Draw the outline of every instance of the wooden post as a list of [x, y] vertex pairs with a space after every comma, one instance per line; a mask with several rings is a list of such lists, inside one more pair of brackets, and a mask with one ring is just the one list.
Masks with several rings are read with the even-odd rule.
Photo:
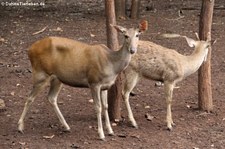
[[[213, 107], [212, 97], [211, 80], [211, 48], [209, 48], [208, 57], [207, 56], [207, 61], [203, 63], [198, 72], [198, 83], [199, 101], [199, 109], [209, 111], [207, 112], [212, 111]], [[206, 40], [208, 32], [212, 33], [211, 32], [212, 20], [213, 14], [214, 0], [202, 0], [202, 5], [200, 17], [199, 28], [199, 36], [201, 40]]]
[[[118, 50], [119, 46], [117, 34], [117, 31], [109, 25], [112, 24], [116, 25], [115, 9], [114, 0], [105, 0], [106, 19], [107, 37], [107, 43], [108, 47], [112, 50]], [[121, 82], [122, 84], [121, 78], [122, 77], [118, 76], [116, 81], [114, 85], [111, 88], [108, 93], [108, 101], [109, 107], [108, 112], [109, 110], [109, 116], [111, 120], [120, 119], [121, 117], [120, 107], [121, 105], [122, 95]]]

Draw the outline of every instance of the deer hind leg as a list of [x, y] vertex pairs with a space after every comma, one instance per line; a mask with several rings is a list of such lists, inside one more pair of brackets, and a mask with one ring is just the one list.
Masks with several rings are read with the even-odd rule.
[[114, 135], [114, 133], [111, 126], [108, 113], [108, 102], [107, 95], [108, 91], [106, 90], [102, 91], [101, 92], [101, 97], [103, 108], [104, 113], [105, 117], [105, 121], [106, 127], [108, 131], [109, 135]]
[[70, 128], [63, 116], [58, 106], [57, 102], [57, 98], [61, 88], [62, 84], [57, 78], [52, 78], [51, 82], [50, 83], [50, 89], [48, 95], [48, 99], [52, 106], [56, 114], [59, 119], [59, 120], [65, 129], [66, 131], [70, 131]]
[[175, 125], [172, 119], [172, 114], [171, 110], [172, 100], [173, 91], [175, 84], [173, 83], [165, 82], [165, 92], [167, 107], [167, 114], [166, 118], [167, 124], [167, 128], [170, 130], [172, 130], [172, 126]]
[[[38, 93], [42, 91], [43, 89], [47, 84], [49, 80], [49, 77], [44, 76], [46, 75], [41, 74], [38, 76], [42, 76], [40, 77], [37, 76], [39, 75], [36, 75], [36, 80], [34, 77], [34, 83], [33, 88], [26, 101], [25, 104], [23, 111], [18, 122], [18, 130], [23, 133], [24, 127], [24, 119], [27, 113], [30, 106], [36, 97]], [[40, 79], [37, 79], [38, 78]]]
[[95, 109], [97, 114], [98, 128], [98, 133], [101, 140], [105, 140], [105, 137], [102, 124], [102, 116], [101, 118], [102, 107], [100, 91], [100, 86], [92, 85], [94, 86], [90, 86], [91, 91], [93, 99], [94, 99]]
[[135, 72], [131, 72], [128, 74], [124, 74], [126, 75], [125, 79], [126, 77], [126, 80], [124, 84], [123, 95], [123, 99], [124, 97], [126, 107], [128, 112], [128, 117], [131, 122], [132, 126], [136, 128], [138, 128], [138, 126], [134, 118], [133, 114], [129, 101], [129, 97], [131, 92], [136, 85], [139, 79], [138, 76], [139, 75]]

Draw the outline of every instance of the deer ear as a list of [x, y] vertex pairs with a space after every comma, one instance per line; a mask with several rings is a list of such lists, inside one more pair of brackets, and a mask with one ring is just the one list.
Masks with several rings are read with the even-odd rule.
[[146, 20], [142, 20], [139, 25], [139, 32], [141, 33], [145, 32], [148, 28], [148, 22]]
[[124, 33], [128, 30], [127, 29], [123, 27], [118, 25], [114, 25], [110, 24], [111, 26], [115, 28], [118, 32]]
[[196, 45], [196, 41], [192, 39], [185, 36], [182, 37], [186, 37], [185, 38], [187, 42], [190, 47], [195, 47]]

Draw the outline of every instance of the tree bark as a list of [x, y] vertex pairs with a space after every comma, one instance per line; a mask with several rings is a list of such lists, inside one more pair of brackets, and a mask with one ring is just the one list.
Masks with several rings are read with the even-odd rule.
[[[116, 24], [115, 9], [114, 0], [105, 0], [106, 19], [107, 37], [107, 46], [112, 50], [118, 50], [119, 46], [117, 34], [117, 31], [109, 25], [111, 24], [115, 25]], [[122, 98], [122, 92], [121, 94], [122, 89], [121, 84], [122, 83], [121, 78], [119, 75], [115, 83], [108, 92], [108, 101], [109, 107], [108, 112], [109, 110], [109, 116], [111, 120], [120, 119], [121, 117], [120, 107]]]
[[116, 18], [119, 19], [126, 19], [126, 0], [115, 0], [115, 8]]
[[106, 18], [107, 40], [107, 46], [112, 50], [117, 50], [119, 46], [118, 39], [117, 31], [113, 28], [112, 28], [110, 24], [115, 25], [116, 23], [115, 11], [114, 0], [106, 0], [105, 3]]
[[131, 11], [131, 19], [138, 19], [139, 17], [140, 11], [139, 6], [140, 8], [140, 0], [132, 0]]
[[[204, 63], [203, 63], [198, 72], [198, 83], [199, 101], [199, 109], [208, 111], [208, 112], [213, 110], [213, 101], [212, 96], [211, 79], [211, 48], [210, 46], [208, 53], [207, 61]], [[201, 40], [206, 40], [209, 31], [211, 33], [212, 20], [213, 14], [214, 0], [202, 0], [202, 5], [200, 17], [199, 28], [199, 36]]]

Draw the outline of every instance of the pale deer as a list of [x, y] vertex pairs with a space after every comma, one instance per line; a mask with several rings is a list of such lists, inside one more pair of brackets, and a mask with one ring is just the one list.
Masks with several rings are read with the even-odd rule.
[[63, 83], [64, 84], [74, 87], [85, 87], [90, 88], [94, 102], [97, 115], [98, 127], [98, 132], [100, 139], [104, 140], [105, 136], [103, 130], [101, 114], [103, 105], [106, 127], [110, 135], [114, 134], [113, 130], [112, 130], [108, 114], [107, 91], [114, 82], [118, 74], [126, 68], [130, 61], [132, 54], [136, 53], [139, 39], [139, 35], [147, 29], [147, 21], [143, 21], [139, 24], [139, 28], [135, 28], [127, 29], [118, 25], [113, 26], [116, 30], [122, 33], [125, 37], [122, 47], [117, 51], [113, 51], [101, 44], [96, 45], [92, 45], [69, 39], [58, 37], [48, 37], [35, 42], [28, 51], [28, 55], [32, 66], [33, 84], [33, 88], [27, 100], [26, 101], [24, 109], [18, 123], [18, 128], [21, 133], [24, 129], [24, 119], [31, 104], [39, 92], [48, 84], [50, 84], [50, 89], [48, 95], [48, 99], [52, 106], [61, 123], [68, 132], [70, 128], [59, 109], [57, 102], [57, 97]]
[[191, 55], [185, 56], [180, 54], [176, 51], [159, 45], [149, 41], [139, 41], [138, 52], [133, 56], [131, 61], [128, 67], [124, 70], [125, 77], [125, 81], [123, 89], [123, 94], [126, 106], [128, 111], [128, 115], [129, 119], [134, 127], [138, 127], [133, 115], [129, 102], [129, 97], [131, 92], [136, 85], [140, 78], [143, 78], [151, 80], [160, 81], [164, 83], [164, 87], [167, 106], [167, 114], [166, 118], [167, 124], [167, 128], [171, 131], [173, 123], [172, 116], [171, 107], [173, 90], [176, 84], [181, 81], [186, 77], [196, 72], [207, 57], [208, 49], [211, 45], [209, 38], [210, 34], [206, 41], [200, 41], [199, 39], [196, 41], [188, 37], [175, 34], [169, 35], [165, 34], [166, 37], [174, 38], [175, 37], [184, 37], [190, 47], [195, 47], [195, 49]]

